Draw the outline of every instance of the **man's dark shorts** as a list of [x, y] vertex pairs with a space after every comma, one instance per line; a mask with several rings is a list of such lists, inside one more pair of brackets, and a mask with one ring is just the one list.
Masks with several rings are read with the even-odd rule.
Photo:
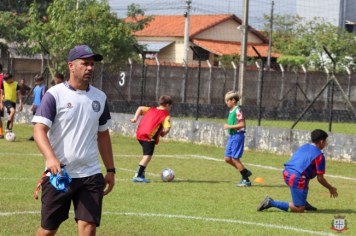
[[4, 107], [6, 107], [8, 115], [9, 113], [10, 115], [10, 109], [13, 108], [16, 110], [16, 103], [15, 103], [11, 101], [5, 100], [3, 104], [4, 104]]
[[102, 207], [102, 202], [105, 183], [105, 179], [101, 173], [92, 176], [81, 178], [73, 178], [71, 183], [69, 185], [67, 193], [59, 193], [56, 189], [50, 182], [48, 176], [43, 178], [42, 189], [42, 195], [41, 199], [42, 203], [41, 216], [41, 227], [46, 230], [54, 230], [58, 228], [62, 222], [68, 218], [71, 201], [73, 201], [76, 221], [81, 220], [83, 221], [96, 223], [97, 228], [100, 224]]
[[0, 117], [4, 117], [4, 111], [0, 110]]
[[141, 145], [143, 149], [143, 155], [153, 155], [153, 154], [155, 147], [155, 141], [139, 140], [138, 140]]

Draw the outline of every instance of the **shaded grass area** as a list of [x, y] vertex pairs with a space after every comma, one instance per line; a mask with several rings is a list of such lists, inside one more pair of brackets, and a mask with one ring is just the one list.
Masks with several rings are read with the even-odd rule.
[[[142, 155], [141, 147], [135, 138], [112, 135], [112, 141], [117, 171], [115, 189], [104, 198], [102, 222], [97, 231], [97, 235], [311, 235], [316, 231], [324, 235], [334, 233], [330, 229], [334, 215], [341, 215], [347, 218], [349, 230], [343, 232], [347, 235], [356, 235], [356, 208], [355, 204], [356, 180], [347, 180], [325, 177], [331, 184], [337, 187], [340, 195], [337, 199], [329, 199], [328, 191], [314, 180], [311, 181], [308, 200], [312, 205], [318, 207], [318, 211], [301, 214], [288, 213], [272, 208], [263, 212], [256, 212], [257, 207], [267, 194], [278, 201], [291, 201], [289, 189], [284, 183], [281, 171], [252, 166], [247, 164], [267, 166], [283, 169], [283, 164], [289, 160], [289, 156], [278, 155], [249, 151], [244, 152], [242, 160], [253, 174], [251, 180], [261, 176], [266, 183], [253, 183], [252, 188], [240, 188], [234, 187], [241, 177], [238, 171], [223, 161], [224, 149], [219, 147], [167, 140], [162, 141], [156, 148], [155, 154], [147, 169], [146, 178], [151, 180], [151, 184], [139, 184], [131, 181]], [[17, 135], [16, 141], [12, 143], [0, 139], [1, 153], [13, 153], [0, 156], [0, 213], [11, 212], [40, 211], [41, 202], [33, 198], [36, 185], [43, 172], [45, 163], [43, 156], [29, 155], [39, 152], [35, 143], [24, 140], [31, 135], [32, 127], [24, 125], [15, 125], [14, 131]], [[32, 214], [0, 215], [1, 224], [0, 235], [33, 235], [40, 224], [41, 214]], [[326, 174], [338, 175], [355, 178], [355, 164], [327, 161]], [[57, 235], [78, 235], [74, 215], [70, 212], [69, 217], [61, 226]], [[166, 167], [174, 169], [177, 181], [167, 183], [160, 181], [159, 174]], [[312, 231], [311, 233], [279, 228], [275, 226], [289, 227]], [[214, 158], [213, 160], [202, 159], [198, 156]], [[224, 220], [220, 221], [205, 220], [206, 218]], [[167, 217], [169, 215], [183, 217], [181, 218]], [[201, 218], [183, 218], [188, 216]], [[19, 180], [7, 178], [23, 178]]]
[[[329, 122], [306, 122], [302, 121], [298, 122], [294, 129], [303, 130], [309, 130], [311, 131], [315, 129], [321, 129], [328, 132], [329, 128]], [[356, 135], [356, 124], [352, 123], [344, 123], [332, 122], [332, 132], [335, 133], [349, 134]], [[290, 129], [294, 123], [294, 121], [271, 120], [261, 120], [261, 126], [281, 128], [285, 128]], [[199, 118], [200, 121], [205, 121], [223, 123], [227, 123], [227, 119], [202, 118]], [[246, 125], [257, 126], [258, 124], [258, 120], [246, 120]], [[196, 120], [194, 118], [180, 117], [172, 117], [179, 119]]]

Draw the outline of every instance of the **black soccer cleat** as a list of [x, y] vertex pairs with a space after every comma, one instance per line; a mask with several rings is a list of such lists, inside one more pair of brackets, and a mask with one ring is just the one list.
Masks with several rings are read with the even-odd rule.
[[33, 136], [27, 139], [29, 141], [34, 141], [34, 140]]
[[317, 209], [318, 208], [314, 207], [307, 202], [306, 201], [305, 210], [312, 211], [316, 211]]
[[270, 197], [268, 196], [267, 195], [262, 203], [261, 203], [257, 209], [257, 211], [261, 211], [269, 208], [273, 206], [271, 206], [271, 201], [272, 201], [274, 200]]
[[4, 139], [4, 136], [2, 135], [0, 135], [0, 139]]

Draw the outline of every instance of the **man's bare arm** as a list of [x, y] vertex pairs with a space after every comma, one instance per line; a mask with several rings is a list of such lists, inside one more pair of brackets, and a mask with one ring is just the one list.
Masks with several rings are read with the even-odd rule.
[[47, 134], [50, 128], [49, 127], [45, 125], [40, 123], [36, 123], [34, 127], [33, 136], [36, 143], [39, 149], [45, 158], [47, 162], [47, 170], [51, 172], [53, 175], [57, 175], [58, 171], [62, 176], [61, 164], [62, 165], [55, 155], [53, 150], [48, 139]]
[[[112, 169], [114, 168], [114, 164], [112, 148], [109, 130], [107, 130], [102, 132], [98, 132], [98, 146], [99, 152], [106, 168], [107, 169]], [[105, 176], [105, 185], [104, 190], [108, 184], [108, 187], [106, 191], [104, 191], [104, 195], [106, 195], [110, 193], [114, 186], [115, 182], [115, 174], [112, 172], [108, 172]]]

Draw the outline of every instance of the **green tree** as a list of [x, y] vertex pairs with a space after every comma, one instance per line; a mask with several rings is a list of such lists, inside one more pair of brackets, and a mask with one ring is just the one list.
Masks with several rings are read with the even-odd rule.
[[[29, 13], [30, 21], [27, 26], [22, 32], [25, 35], [29, 35], [28, 43], [32, 45], [31, 53], [44, 53], [39, 42], [49, 51], [51, 58], [51, 72], [53, 73], [55, 67], [58, 61], [60, 71], [67, 74], [67, 57], [69, 52], [73, 47], [84, 44], [90, 46], [94, 52], [104, 55], [104, 63], [111, 63], [112, 67], [118, 69], [117, 63], [126, 63], [128, 58], [133, 55], [135, 51], [132, 45], [137, 42], [136, 37], [131, 34], [134, 32], [140, 30], [152, 19], [152, 15], [139, 20], [134, 20], [134, 22], [127, 22], [123, 19], [118, 18], [116, 13], [110, 12], [110, 8], [106, 0], [100, 2], [93, 0], [80, 0], [78, 8], [76, 8], [77, 0], [54, 0], [47, 10], [48, 19], [40, 18], [38, 7], [32, 3]], [[128, 7], [127, 16], [135, 19], [137, 15], [144, 15], [144, 11], [137, 5], [133, 4]]]
[[[220, 57], [214, 58], [215, 61], [221, 62], [221, 63], [224, 67], [225, 68], [233, 68], [231, 62], [234, 62], [235, 65], [238, 66], [240, 62], [240, 55], [237, 53], [235, 53], [231, 55], [229, 54], [224, 54]], [[254, 57], [247, 56], [247, 64], [252, 64], [258, 61], [260, 61], [261, 60], [257, 59]]]
[[24, 53], [27, 51], [23, 49], [27, 48], [26, 43], [28, 39], [27, 35], [21, 33], [24, 28], [25, 28], [28, 21], [28, 15], [27, 15], [23, 13], [19, 13], [19, 14], [11, 12], [0, 12], [0, 37], [4, 39], [6, 39], [5, 40], [7, 44], [11, 44], [17, 47], [18, 54], [19, 53]]
[[31, 4], [35, 2], [40, 11], [44, 16], [45, 13], [47, 8], [52, 1], [53, 3], [53, 0], [6, 0], [1, 0], [0, 3], [0, 11], [9, 11], [17, 13], [28, 13]]
[[[298, 66], [305, 63], [307, 67], [312, 65], [317, 70], [324, 70], [324, 66], [331, 67], [331, 62], [324, 51], [322, 46], [326, 46], [329, 51], [332, 55], [337, 63], [337, 71], [343, 71], [345, 66], [351, 67], [351, 69], [356, 70], [355, 66], [356, 62], [356, 44], [355, 35], [339, 28], [327, 22], [321, 18], [315, 18], [307, 22], [303, 17], [287, 15], [283, 16], [278, 15], [274, 17], [274, 27], [272, 37], [274, 51], [283, 55], [281, 59], [278, 60], [279, 63], [290, 66], [294, 63]], [[269, 25], [265, 23], [264, 34], [268, 34]], [[265, 19], [269, 20], [269, 16], [265, 15]], [[301, 59], [301, 57], [307, 58], [305, 60]]]

